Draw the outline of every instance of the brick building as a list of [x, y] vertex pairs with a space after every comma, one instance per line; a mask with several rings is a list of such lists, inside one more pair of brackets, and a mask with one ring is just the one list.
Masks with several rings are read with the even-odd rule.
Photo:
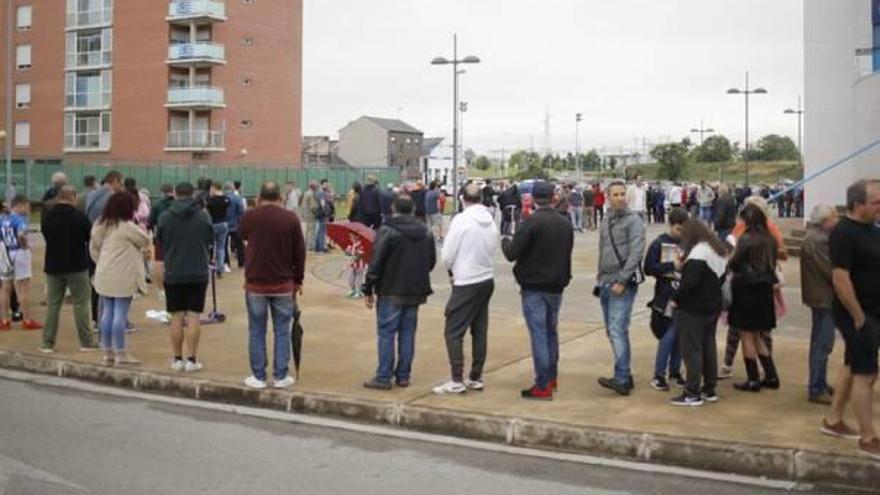
[[[302, 0], [12, 0], [13, 92], [12, 142], [14, 158], [60, 159], [67, 163], [159, 162], [164, 163], [299, 165], [301, 161]], [[4, 0], [0, 20], [0, 54], [6, 54], [8, 12]], [[0, 80], [0, 109], [6, 106], [5, 80]], [[6, 126], [4, 113], [0, 111], [0, 125]]]

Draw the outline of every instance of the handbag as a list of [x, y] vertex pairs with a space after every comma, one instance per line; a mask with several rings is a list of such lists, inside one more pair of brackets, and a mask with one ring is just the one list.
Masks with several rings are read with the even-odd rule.
[[[621, 269], [624, 269], [625, 263], [620, 253], [613, 235], [613, 228], [616, 222], [609, 220], [608, 227], [608, 234], [612, 247]], [[637, 286], [645, 282], [646, 278], [642, 269], [641, 262], [628, 284], [630, 286]]]

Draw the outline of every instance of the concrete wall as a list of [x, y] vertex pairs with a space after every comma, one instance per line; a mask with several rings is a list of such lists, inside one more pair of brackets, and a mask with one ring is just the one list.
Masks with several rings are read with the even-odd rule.
[[[871, 0], [804, 0], [805, 66], [805, 127], [804, 131], [805, 175], [812, 174], [880, 137], [880, 72], [860, 76], [856, 55], [856, 49], [872, 47]], [[880, 176], [880, 150], [875, 150], [854, 161], [840, 167], [806, 184], [806, 205], [808, 213], [815, 204], [826, 203], [836, 205], [845, 204], [845, 187], [859, 178]]]
[[388, 166], [388, 150], [388, 134], [386, 130], [366, 119], [357, 119], [339, 131], [339, 157], [353, 167], [383, 167]]

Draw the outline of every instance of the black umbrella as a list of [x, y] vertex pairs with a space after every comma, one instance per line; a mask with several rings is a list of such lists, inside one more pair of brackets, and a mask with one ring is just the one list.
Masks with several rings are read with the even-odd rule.
[[301, 311], [296, 307], [292, 323], [291, 332], [291, 346], [295, 369], [297, 373], [297, 379], [299, 376], [300, 362], [301, 362], [303, 330], [300, 319], [301, 315]]

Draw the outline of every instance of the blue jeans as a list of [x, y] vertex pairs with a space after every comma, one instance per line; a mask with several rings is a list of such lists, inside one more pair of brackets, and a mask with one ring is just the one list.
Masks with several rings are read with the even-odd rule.
[[600, 294], [600, 298], [606, 330], [614, 355], [614, 379], [620, 384], [627, 384], [631, 377], [631, 350], [629, 336], [629, 329], [633, 304], [638, 290], [636, 286], [627, 287], [622, 295], [616, 297], [612, 294], [610, 285], [603, 285]]
[[835, 328], [831, 308], [811, 308], [812, 316], [812, 325], [809, 352], [809, 397], [816, 397], [827, 391], [827, 361], [834, 347], [835, 335]]
[[559, 344], [558, 335], [558, 317], [562, 301], [562, 294], [522, 290], [521, 297], [524, 317], [529, 331], [535, 375], [535, 386], [542, 390], [548, 387], [550, 381], [558, 377]]
[[122, 351], [126, 349], [126, 331], [129, 309], [132, 301], [132, 297], [110, 297], [100, 296], [101, 314], [99, 325], [100, 335], [100, 341], [102, 349]]
[[657, 377], [667, 378], [667, 376], [680, 375], [682, 359], [679, 344], [678, 336], [674, 321], [658, 343], [658, 347], [656, 355], [654, 376]]
[[315, 252], [323, 252], [327, 250], [326, 244], [327, 226], [327, 220], [318, 220], [317, 225], [315, 243]]
[[248, 344], [250, 365], [253, 376], [265, 382], [266, 378], [267, 359], [266, 352], [266, 338], [268, 318], [270, 308], [273, 323], [274, 337], [273, 377], [278, 381], [288, 376], [291, 353], [291, 342], [290, 338], [291, 324], [295, 310], [295, 304], [292, 295], [263, 295], [246, 292], [246, 303], [248, 314], [249, 338]]
[[711, 223], [713, 219], [713, 210], [711, 206], [700, 206], [700, 218], [703, 222], [707, 223]]
[[228, 223], [224, 222], [213, 224], [214, 248], [214, 255], [217, 272], [222, 272], [226, 262], [225, 257], [227, 240], [229, 233]]
[[[386, 297], [379, 296], [376, 306], [378, 342], [378, 357], [379, 361], [375, 376], [376, 381], [382, 383], [390, 383], [393, 376], [398, 382], [410, 380], [412, 364], [415, 350], [415, 337], [418, 321], [418, 305], [401, 306], [393, 303]], [[395, 337], [397, 341], [397, 352], [395, 357]]]

